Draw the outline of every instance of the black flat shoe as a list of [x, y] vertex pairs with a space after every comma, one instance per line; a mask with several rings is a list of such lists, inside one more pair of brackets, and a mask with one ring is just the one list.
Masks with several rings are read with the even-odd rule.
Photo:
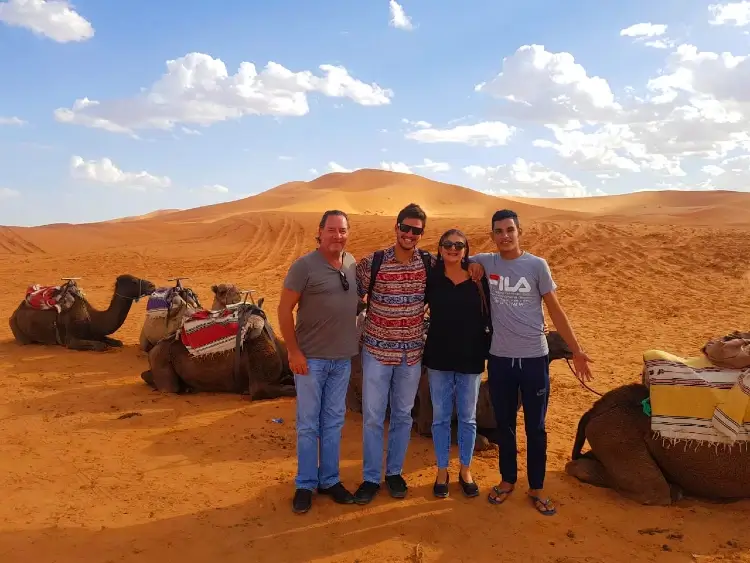
[[296, 489], [294, 497], [292, 502], [293, 512], [296, 513], [306, 513], [311, 508], [312, 500], [312, 491], [308, 489]]
[[339, 482], [327, 488], [322, 488], [318, 487], [318, 494], [331, 496], [336, 503], [343, 504], [353, 504], [355, 501], [354, 496], [345, 488], [341, 482]]
[[462, 489], [463, 493], [466, 497], [475, 497], [479, 495], [479, 490], [478, 486], [475, 482], [469, 483], [465, 482], [462, 477], [461, 473], [459, 473], [459, 482]]
[[435, 497], [441, 498], [445, 498], [449, 496], [449, 489], [448, 485], [450, 480], [449, 474], [446, 474], [446, 479], [445, 483], [438, 483], [436, 480], [433, 486], [433, 493]]

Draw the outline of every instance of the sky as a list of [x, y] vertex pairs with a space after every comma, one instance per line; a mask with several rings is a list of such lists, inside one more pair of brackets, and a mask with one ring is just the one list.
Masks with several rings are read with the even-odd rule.
[[651, 190], [750, 190], [750, 1], [719, 3], [691, 0], [632, 0], [620, 3], [587, 0], [510, 2], [506, 0], [276, 0], [272, 2], [183, 0], [108, 2], [97, 0], [0, 0], [0, 225], [27, 226], [63, 222], [88, 222], [147, 213], [156, 209], [189, 208], [247, 197], [292, 180], [310, 180], [327, 173], [372, 168], [411, 173], [493, 194], [535, 197], [583, 197]]

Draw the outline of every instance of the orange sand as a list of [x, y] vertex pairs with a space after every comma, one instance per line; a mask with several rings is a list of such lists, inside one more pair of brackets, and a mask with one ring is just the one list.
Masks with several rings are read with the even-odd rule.
[[[411, 487], [408, 499], [396, 502], [383, 493], [370, 507], [339, 506], [317, 497], [309, 514], [297, 517], [290, 510], [295, 464], [294, 400], [247, 403], [232, 395], [165, 396], [150, 390], [138, 377], [148, 362], [136, 346], [146, 304], [139, 302], [117, 334], [126, 347], [107, 353], [72, 352], [58, 347], [17, 347], [5, 322], [0, 325], [0, 492], [0, 562], [291, 562], [414, 561], [451, 563], [463, 561], [608, 562], [747, 561], [750, 542], [746, 533], [750, 502], [715, 504], [689, 499], [672, 508], [642, 507], [612, 492], [584, 485], [563, 474], [579, 417], [596, 397], [579, 386], [564, 364], [553, 363], [549, 432], [548, 490], [558, 504], [559, 515], [549, 518], [536, 513], [524, 497], [525, 445], [520, 432], [521, 480], [516, 494], [502, 507], [488, 505], [485, 493], [498, 479], [494, 452], [475, 459], [474, 474], [484, 494], [468, 501], [454, 488], [448, 500], [431, 497], [434, 461], [431, 440], [413, 436], [404, 473]], [[366, 170], [350, 174], [330, 174], [310, 183], [296, 182], [238, 202], [105, 223], [0, 229], [0, 308], [8, 318], [29, 283], [56, 284], [61, 276], [76, 276], [95, 305], [106, 308], [115, 276], [128, 272], [163, 285], [168, 277], [185, 276], [204, 302], [211, 303], [210, 284], [229, 281], [259, 291], [275, 324], [280, 284], [292, 259], [313, 248], [316, 224], [323, 209], [336, 206], [352, 213], [349, 250], [359, 257], [392, 241], [393, 213], [411, 201], [422, 203], [430, 215], [424, 246], [432, 250], [444, 229], [458, 225], [468, 233], [474, 251], [493, 249], [486, 234], [492, 211], [510, 205], [522, 213], [526, 248], [547, 258], [560, 285], [560, 296], [583, 343], [595, 360], [593, 388], [602, 391], [639, 378], [642, 350], [654, 347], [693, 356], [708, 337], [747, 327], [750, 310], [750, 194], [667, 192], [572, 200], [505, 200], [411, 175]], [[348, 413], [342, 448], [342, 478], [354, 490], [361, 479], [361, 416]], [[705, 300], [703, 309], [690, 303]]]

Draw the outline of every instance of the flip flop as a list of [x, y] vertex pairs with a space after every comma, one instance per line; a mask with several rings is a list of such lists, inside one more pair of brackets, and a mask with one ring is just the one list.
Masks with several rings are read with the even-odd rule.
[[[556, 514], [556, 507], [548, 507], [551, 503], [551, 499], [548, 497], [544, 499], [533, 495], [528, 495], [537, 511], [544, 515], [549, 516]], [[546, 508], [542, 509], [536, 504], [539, 503]]]
[[501, 489], [497, 486], [493, 486], [492, 489], [497, 497], [493, 498], [490, 492], [488, 495], [488, 501], [492, 504], [499, 505], [505, 502], [513, 491], [513, 488], [509, 489]]

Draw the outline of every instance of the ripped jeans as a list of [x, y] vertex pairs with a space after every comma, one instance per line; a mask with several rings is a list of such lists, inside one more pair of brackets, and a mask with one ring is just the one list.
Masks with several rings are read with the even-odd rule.
[[527, 444], [527, 476], [530, 489], [543, 489], [546, 466], [547, 437], [545, 423], [550, 387], [548, 355], [529, 358], [520, 358], [498, 357], [490, 355], [487, 363], [489, 388], [498, 430], [499, 468], [503, 481], [513, 484], [517, 482], [517, 448], [516, 435], [518, 392], [520, 387], [524, 415]]

